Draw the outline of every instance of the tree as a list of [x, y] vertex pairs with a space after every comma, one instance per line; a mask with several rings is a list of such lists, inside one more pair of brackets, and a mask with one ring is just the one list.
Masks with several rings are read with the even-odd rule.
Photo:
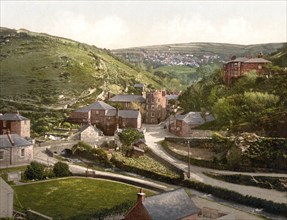
[[56, 177], [61, 177], [70, 176], [71, 174], [71, 172], [70, 172], [68, 164], [61, 162], [57, 162], [54, 166], [53, 171]]
[[123, 150], [124, 150], [126, 154], [124, 155], [128, 156], [131, 156], [132, 150], [132, 143], [133, 143], [138, 140], [145, 137], [144, 136], [144, 135], [136, 129], [132, 128], [128, 128], [119, 133], [119, 138], [123, 145]]
[[31, 163], [31, 164], [27, 166], [27, 168], [24, 173], [24, 176], [26, 179], [33, 180], [33, 179], [38, 180], [44, 179], [44, 165], [41, 164], [35, 161], [34, 161], [32, 162]]

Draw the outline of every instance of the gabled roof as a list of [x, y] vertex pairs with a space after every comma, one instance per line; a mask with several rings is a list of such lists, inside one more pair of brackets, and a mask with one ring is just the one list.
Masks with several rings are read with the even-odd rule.
[[24, 138], [16, 134], [10, 134], [12, 140], [14, 144], [14, 146], [10, 141], [7, 134], [3, 134], [5, 135], [0, 135], [0, 148], [17, 147], [27, 146], [32, 145], [32, 143], [28, 141]]
[[124, 118], [138, 118], [140, 114], [141, 113], [137, 110], [120, 110], [118, 111], [119, 117]]
[[199, 210], [184, 190], [185, 189], [176, 189], [178, 190], [171, 191], [157, 195], [145, 198], [144, 202], [143, 200], [143, 205], [147, 211], [151, 219], [158, 220], [167, 220], [165, 219], [174, 220], [181, 219], [185, 217], [190, 216], [198, 212]]
[[24, 117], [17, 113], [5, 113], [4, 115], [0, 115], [0, 120], [5, 121], [20, 121], [29, 120], [28, 118]]
[[106, 110], [115, 109], [115, 108], [109, 105], [102, 101], [98, 101], [94, 103], [79, 109], [74, 112], [88, 112], [93, 109], [98, 110]]
[[105, 116], [112, 117], [112, 116], [116, 116], [117, 112], [117, 110], [115, 109], [108, 109], [110, 110], [106, 110]]
[[205, 123], [206, 122], [215, 120], [214, 119], [214, 117], [210, 114], [206, 114], [206, 120], [203, 119], [201, 115], [201, 112], [190, 112], [184, 115], [179, 115], [175, 118], [178, 120], [184, 121], [186, 123], [192, 126], [197, 126]]
[[130, 102], [136, 102], [145, 103], [146, 100], [145, 99], [143, 96], [139, 95], [122, 94], [118, 94], [120, 95], [117, 95], [109, 99], [109, 101], [114, 102], [125, 102], [123, 103]]
[[263, 58], [252, 58], [247, 60], [246, 59], [245, 63], [271, 63], [271, 61], [269, 61]]
[[92, 127], [92, 129], [94, 129], [97, 133], [99, 131], [95, 126], [91, 125], [84, 125], [86, 126], [82, 126], [79, 130], [80, 134], [81, 133], [90, 127]]

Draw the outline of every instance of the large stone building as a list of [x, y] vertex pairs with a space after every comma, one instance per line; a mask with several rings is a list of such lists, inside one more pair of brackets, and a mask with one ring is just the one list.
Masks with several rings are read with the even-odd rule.
[[135, 205], [127, 212], [125, 216], [125, 220], [167, 220], [165, 219], [174, 220], [194, 220], [198, 219], [198, 212], [200, 211], [186, 193], [184, 189], [178, 189], [176, 190], [167, 192], [153, 196], [145, 198], [145, 194], [141, 190], [138, 194], [138, 199]]
[[164, 91], [154, 91], [152, 92], [147, 92], [146, 94], [146, 98], [145, 117], [145, 123], [150, 124], [157, 124], [165, 119], [167, 115], [167, 103], [166, 92]]
[[250, 71], [255, 70], [258, 75], [262, 75], [267, 74], [266, 67], [265, 69], [266, 64], [271, 63], [271, 62], [265, 59], [260, 55], [259, 54], [258, 58], [252, 58], [250, 59], [245, 57], [237, 58], [233, 56], [230, 61], [226, 62], [223, 66], [223, 68], [224, 73], [223, 79], [226, 85], [231, 85], [234, 80], [249, 72]]
[[33, 144], [29, 141], [22, 137], [17, 134], [10, 134], [8, 130], [7, 134], [0, 135], [0, 167], [6, 167], [18, 165], [29, 164], [33, 159]]
[[5, 133], [9, 130], [11, 134], [17, 134], [23, 137], [29, 138], [30, 136], [30, 120], [22, 116], [18, 113], [7, 113], [3, 115], [0, 115], [0, 134], [7, 134]]

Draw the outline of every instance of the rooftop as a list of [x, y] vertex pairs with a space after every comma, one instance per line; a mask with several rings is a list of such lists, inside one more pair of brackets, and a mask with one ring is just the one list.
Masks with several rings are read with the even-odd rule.
[[143, 205], [146, 209], [151, 219], [161, 220], [165, 220], [167, 219], [172, 220], [181, 219], [188, 216], [192, 215], [198, 212], [199, 210], [187, 194], [184, 189], [178, 189], [176, 190], [170, 191], [168, 192], [153, 196], [145, 198], [144, 202], [143, 200]]
[[245, 63], [271, 63], [271, 61], [269, 61], [263, 58], [252, 58], [247, 60], [246, 59]]
[[29, 120], [28, 118], [24, 117], [17, 113], [5, 113], [4, 115], [0, 115], [0, 120], [5, 121], [20, 121]]
[[119, 110], [118, 115], [119, 113], [119, 117], [126, 118], [138, 118], [138, 117], [140, 114], [141, 113], [137, 110]]
[[207, 112], [205, 120], [201, 115], [201, 112], [190, 112], [184, 115], [179, 115], [175, 118], [178, 120], [181, 120], [188, 124], [192, 126], [197, 126], [205, 123], [206, 122], [213, 121], [214, 119], [214, 117], [210, 114], [208, 114]]
[[94, 103], [79, 109], [74, 112], [88, 112], [93, 109], [98, 110], [109, 110], [114, 109], [115, 111], [115, 108], [109, 105], [102, 101], [98, 101]]
[[10, 134], [10, 136], [14, 144], [13, 145], [9, 139], [7, 134], [2, 134], [4, 135], [0, 135], [0, 148], [4, 148], [11, 147], [16, 146], [14, 147], [19, 147], [32, 145], [33, 144], [24, 138], [16, 134]]
[[145, 103], [146, 100], [145, 99], [143, 96], [139, 95], [122, 94], [118, 94], [120, 95], [117, 95], [109, 99], [109, 101], [114, 102], [125, 102], [123, 103], [130, 102], [136, 102]]

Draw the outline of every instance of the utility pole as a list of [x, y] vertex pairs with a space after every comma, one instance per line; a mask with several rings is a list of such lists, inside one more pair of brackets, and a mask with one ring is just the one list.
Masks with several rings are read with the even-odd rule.
[[187, 177], [190, 178], [190, 141], [188, 140], [187, 144], [188, 142], [188, 147], [187, 145], [188, 149], [188, 170]]

